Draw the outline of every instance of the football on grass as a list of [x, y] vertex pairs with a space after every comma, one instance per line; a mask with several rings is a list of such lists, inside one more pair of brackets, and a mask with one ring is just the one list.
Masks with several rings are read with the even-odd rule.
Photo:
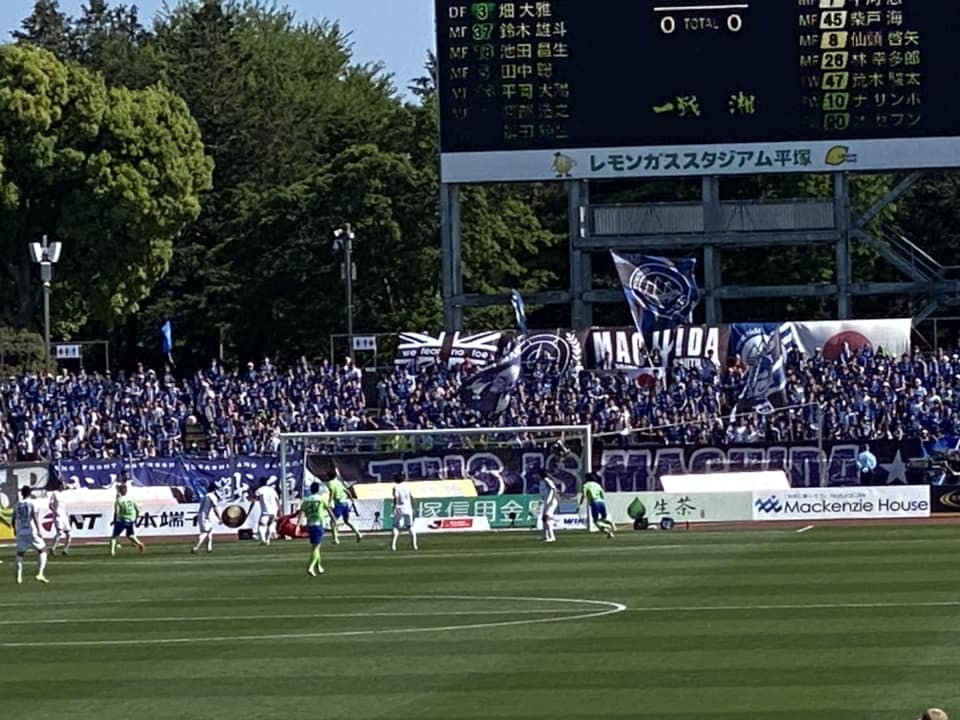
[[247, 513], [245, 509], [238, 505], [231, 505], [224, 509], [222, 513], [222, 522], [226, 527], [234, 529], [238, 528], [243, 524], [247, 517]]

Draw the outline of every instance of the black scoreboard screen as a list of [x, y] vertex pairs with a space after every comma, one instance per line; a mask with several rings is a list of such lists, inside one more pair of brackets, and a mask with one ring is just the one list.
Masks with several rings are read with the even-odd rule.
[[[458, 179], [512, 179], [509, 166], [497, 173], [488, 154], [521, 151], [549, 151], [553, 176], [611, 175], [645, 175], [663, 174], [663, 165], [681, 165], [668, 174], [815, 170], [859, 163], [859, 169], [955, 165], [958, 158], [944, 162], [960, 132], [960, 2], [942, 0], [745, 0], [725, 3], [699, 0], [436, 0], [442, 152]], [[657, 148], [676, 148], [679, 158], [650, 158]], [[755, 156], [743, 163], [744, 148], [751, 148]]]

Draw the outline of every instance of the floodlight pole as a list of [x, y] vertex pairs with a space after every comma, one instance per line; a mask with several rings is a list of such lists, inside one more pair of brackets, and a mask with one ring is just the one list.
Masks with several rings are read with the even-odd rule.
[[44, 342], [45, 358], [45, 368], [49, 372], [51, 364], [50, 315], [50, 300], [53, 266], [58, 262], [62, 246], [60, 242], [48, 243], [48, 235], [42, 235], [42, 242], [32, 242], [27, 244], [32, 260], [40, 266], [41, 278], [43, 285]]
[[355, 236], [350, 223], [345, 223], [343, 227], [335, 230], [334, 235], [335, 239], [334, 244], [334, 249], [342, 249], [344, 261], [342, 267], [342, 273], [345, 284], [345, 293], [347, 321], [348, 351], [350, 358], [354, 360], [353, 335], [353, 287], [354, 271], [352, 259], [352, 244]]

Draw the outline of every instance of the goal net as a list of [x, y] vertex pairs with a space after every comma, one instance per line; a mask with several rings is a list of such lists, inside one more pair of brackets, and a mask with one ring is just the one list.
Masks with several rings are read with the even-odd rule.
[[479, 506], [497, 528], [512, 518], [514, 527], [529, 527], [536, 514], [534, 505], [539, 494], [541, 473], [548, 472], [561, 491], [561, 513], [576, 514], [576, 501], [584, 476], [594, 461], [590, 426], [552, 426], [285, 433], [280, 436], [281, 473], [288, 481], [281, 486], [288, 491], [283, 499], [286, 512], [293, 510], [312, 481], [324, 481], [334, 472], [350, 487], [359, 514], [364, 515], [363, 501], [381, 502], [392, 497], [393, 479], [398, 472], [412, 482], [420, 516], [438, 517], [441, 498], [449, 502], [441, 507], [445, 513]]

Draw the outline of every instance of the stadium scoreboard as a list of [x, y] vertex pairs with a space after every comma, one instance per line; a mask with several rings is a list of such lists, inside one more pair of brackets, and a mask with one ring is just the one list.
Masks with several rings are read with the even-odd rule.
[[436, 0], [442, 167], [445, 182], [856, 170], [954, 166], [960, 163], [960, 102], [956, 78], [960, 61], [960, 3], [934, 0], [745, 0], [727, 3], [704, 0]]

